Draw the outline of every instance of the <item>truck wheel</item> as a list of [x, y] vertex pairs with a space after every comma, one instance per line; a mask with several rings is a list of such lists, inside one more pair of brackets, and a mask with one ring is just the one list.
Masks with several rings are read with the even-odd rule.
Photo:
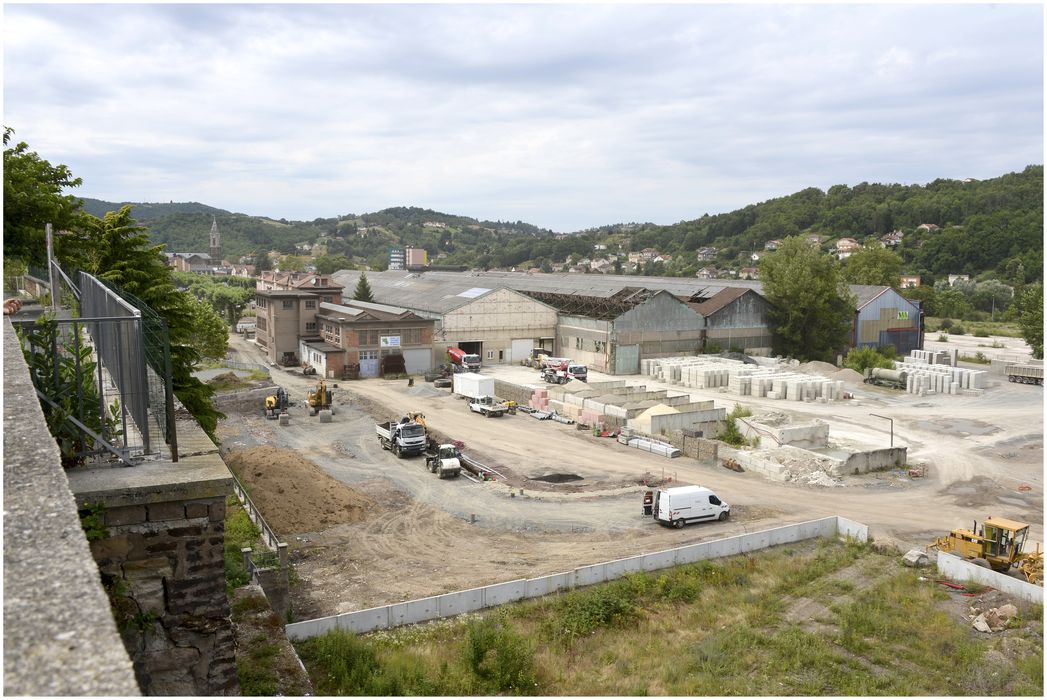
[[677, 529], [681, 529], [683, 528], [685, 523], [683, 519], [680, 519], [673, 522], [673, 526]]
[[1008, 375], [1008, 381], [1012, 383], [1015, 383], [1015, 376], [1013, 375]]
[[725, 521], [727, 520], [729, 516], [729, 512], [728, 511], [724, 511], [719, 514], [718, 520], [721, 521]]
[[394, 454], [399, 458], [402, 458], [402, 454], [401, 449], [399, 445], [394, 444], [393, 449]]

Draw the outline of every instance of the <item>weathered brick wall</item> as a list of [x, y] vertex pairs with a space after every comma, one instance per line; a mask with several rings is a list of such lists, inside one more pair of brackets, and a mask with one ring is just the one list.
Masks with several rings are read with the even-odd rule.
[[114, 601], [114, 616], [134, 665], [136, 676], [145, 695], [239, 695], [235, 664], [234, 640], [225, 588], [224, 549], [225, 497], [114, 506], [104, 512], [109, 537], [92, 543], [92, 552]]

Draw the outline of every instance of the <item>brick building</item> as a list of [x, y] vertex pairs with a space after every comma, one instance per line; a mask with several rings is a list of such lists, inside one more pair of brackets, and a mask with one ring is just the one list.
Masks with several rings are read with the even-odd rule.
[[259, 279], [256, 289], [256, 317], [255, 342], [263, 349], [270, 363], [288, 366], [299, 365], [304, 360], [299, 356], [300, 340], [305, 339], [321, 340], [316, 316], [321, 303], [341, 303], [343, 288], [328, 277], [309, 274], [283, 273], [267, 273]]

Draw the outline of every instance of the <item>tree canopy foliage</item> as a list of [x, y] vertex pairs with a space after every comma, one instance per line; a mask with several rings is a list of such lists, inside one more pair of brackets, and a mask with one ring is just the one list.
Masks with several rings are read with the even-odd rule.
[[898, 287], [902, 268], [902, 260], [898, 255], [882, 247], [862, 248], [843, 261], [842, 278], [849, 284], [864, 285], [877, 285]]
[[1029, 286], [1025, 291], [1019, 302], [1019, 325], [1022, 331], [1023, 337], [1033, 350], [1033, 356], [1038, 359], [1043, 359], [1044, 317], [1043, 283], [1038, 283]]
[[855, 304], [841, 278], [838, 263], [834, 258], [812, 247], [801, 236], [787, 237], [776, 252], [760, 260], [760, 276], [763, 283], [763, 293], [770, 305], [768, 315], [773, 337], [773, 352], [806, 361], [817, 360], [832, 362], [837, 354], [848, 344]]
[[81, 178], [74, 178], [65, 165], [54, 166], [30, 149], [25, 141], [9, 146], [14, 130], [5, 126], [3, 138], [4, 215], [3, 252], [5, 258], [18, 259], [27, 264], [43, 267], [46, 263], [45, 225], [51, 223], [55, 232], [72, 227], [78, 222], [80, 215], [79, 201], [75, 196], [63, 194], [66, 189], [81, 186]]

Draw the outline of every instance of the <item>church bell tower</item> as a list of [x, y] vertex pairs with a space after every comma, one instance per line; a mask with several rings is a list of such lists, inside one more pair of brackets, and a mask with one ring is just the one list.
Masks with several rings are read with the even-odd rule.
[[220, 239], [220, 235], [217, 226], [216, 218], [213, 216], [212, 226], [210, 232], [210, 255], [214, 265], [221, 265], [222, 259]]

